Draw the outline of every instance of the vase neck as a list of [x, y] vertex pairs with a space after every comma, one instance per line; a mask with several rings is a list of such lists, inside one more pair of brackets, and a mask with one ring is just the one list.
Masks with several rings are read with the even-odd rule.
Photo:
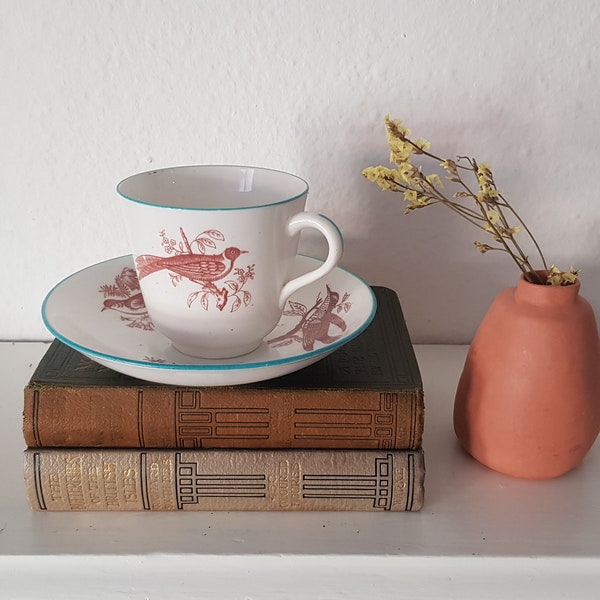
[[526, 281], [522, 275], [516, 288], [515, 299], [520, 303], [540, 306], [557, 307], [570, 305], [574, 303], [579, 293], [580, 285], [579, 281], [572, 285], [558, 286], [536, 284]]

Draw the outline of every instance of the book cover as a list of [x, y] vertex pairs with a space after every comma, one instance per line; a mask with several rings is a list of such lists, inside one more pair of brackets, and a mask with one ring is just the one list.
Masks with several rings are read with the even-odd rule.
[[363, 333], [317, 363], [291, 374], [271, 380], [238, 386], [208, 387], [182, 387], [162, 385], [135, 379], [103, 367], [57, 340], [52, 343], [24, 390], [23, 435], [29, 447], [208, 448], [320, 448], [415, 449], [421, 446], [424, 421], [424, 400], [421, 376], [397, 294], [389, 288], [373, 287], [378, 302], [375, 318]]
[[44, 511], [296, 511], [419, 511], [423, 505], [425, 468], [423, 450], [399, 450], [200, 450], [52, 449], [44, 448], [25, 450], [25, 479], [28, 498], [32, 509]]

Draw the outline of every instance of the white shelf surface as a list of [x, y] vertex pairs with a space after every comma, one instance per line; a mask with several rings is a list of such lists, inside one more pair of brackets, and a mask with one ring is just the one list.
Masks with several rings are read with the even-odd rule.
[[262, 599], [406, 598], [419, 599], [571, 598], [575, 599], [600, 598], [600, 442], [594, 446], [581, 467], [556, 480], [536, 482], [509, 478], [481, 466], [458, 447], [452, 428], [452, 409], [454, 392], [467, 350], [465, 346], [416, 346], [416, 351], [424, 383], [426, 408], [424, 445], [427, 468], [425, 506], [419, 513], [234, 513], [41, 513], [31, 511], [25, 497], [22, 473], [23, 440], [21, 427], [23, 388], [48, 345], [41, 343], [0, 343], [1, 378], [0, 443], [2, 449], [0, 507], [0, 599], [117, 598], [143, 600], [159, 598]]

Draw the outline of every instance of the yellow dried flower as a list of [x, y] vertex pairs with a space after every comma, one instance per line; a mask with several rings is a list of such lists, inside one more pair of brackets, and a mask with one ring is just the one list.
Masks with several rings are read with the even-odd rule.
[[487, 183], [480, 185], [480, 191], [477, 195], [476, 198], [478, 202], [483, 203], [493, 204], [497, 202], [497, 198], [499, 197], [501, 192], [496, 189], [491, 187]]
[[389, 159], [391, 163], [400, 164], [409, 161], [414, 149], [412, 145], [397, 138], [391, 138], [389, 141], [390, 153], [390, 157]]
[[379, 168], [377, 167], [368, 167], [364, 169], [363, 168], [362, 174], [365, 178], [372, 182], [376, 182], [378, 178], [378, 172]]
[[443, 184], [438, 174], [431, 174], [426, 176], [426, 180], [433, 186], [436, 186], [440, 188], [443, 188]]
[[381, 166], [376, 167], [369, 167], [363, 170], [363, 176], [369, 180], [375, 183], [384, 191], [397, 189], [398, 185], [397, 179], [399, 179], [399, 175], [397, 171], [392, 169]]
[[388, 140], [391, 138], [398, 137], [402, 139], [410, 137], [411, 133], [410, 129], [409, 129], [403, 125], [401, 120], [397, 119], [391, 120], [388, 115], [385, 118], [386, 129], [388, 136]]
[[411, 184], [413, 178], [419, 171], [409, 162], [405, 162], [398, 165], [398, 172], [402, 180], [403, 181], [408, 184]]
[[551, 285], [557, 286], [566, 285], [571, 285], [577, 282], [579, 273], [582, 271], [580, 270], [575, 270], [571, 264], [570, 270], [566, 272], [561, 271], [557, 266], [553, 264], [550, 269], [549, 273], [547, 277], [547, 282]]
[[478, 241], [475, 241], [474, 244], [477, 249], [483, 254], [491, 250], [493, 250], [493, 248], [487, 244], [482, 243]]
[[418, 138], [414, 143], [414, 144], [418, 149], [417, 151], [415, 148], [415, 153], [420, 154], [418, 153], [422, 153], [422, 151], [426, 151], [430, 149], [431, 145], [429, 141], [423, 138]]
[[440, 166], [447, 172], [446, 179], [456, 183], [460, 183], [461, 181], [460, 177], [458, 173], [458, 168], [456, 162], [449, 159], [445, 159], [440, 162]]
[[411, 203], [416, 203], [418, 199], [418, 195], [416, 191], [411, 189], [407, 190], [405, 190], [404, 195], [404, 200]]
[[477, 170], [478, 180], [480, 183], [491, 183], [493, 179], [492, 178], [492, 173], [491, 168], [488, 163], [484, 162], [478, 163]]
[[492, 209], [493, 210], [488, 210], [486, 214], [489, 222], [493, 225], [497, 224], [500, 220], [500, 216], [498, 212], [497, 211]]

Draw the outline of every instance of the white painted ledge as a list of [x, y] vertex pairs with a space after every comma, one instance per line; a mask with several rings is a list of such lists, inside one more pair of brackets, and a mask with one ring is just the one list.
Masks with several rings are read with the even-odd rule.
[[22, 390], [47, 345], [39, 343], [1, 343], [2, 389], [0, 408], [0, 443], [2, 447], [0, 509], [0, 599], [120, 598], [145, 600], [149, 598], [272, 599], [458, 598], [462, 599], [554, 598], [597, 599], [600, 588], [600, 444], [596, 444], [581, 467], [560, 479], [537, 483], [512, 479], [490, 471], [465, 455], [458, 447], [453, 434], [451, 418], [454, 391], [467, 347], [420, 346], [416, 348], [425, 386], [426, 408], [425, 448], [427, 468], [425, 508], [419, 513], [116, 513], [34, 513], [27, 507], [22, 480]]

